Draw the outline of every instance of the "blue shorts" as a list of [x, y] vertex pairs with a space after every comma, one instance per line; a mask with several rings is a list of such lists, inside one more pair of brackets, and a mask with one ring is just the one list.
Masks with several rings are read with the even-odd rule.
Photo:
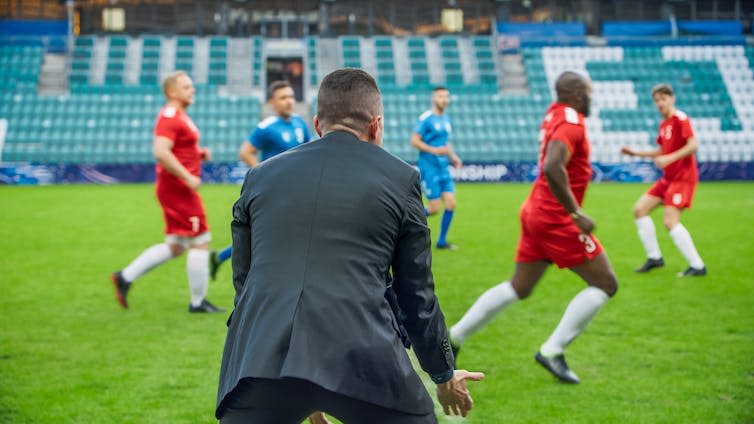
[[443, 169], [439, 169], [436, 167], [419, 167], [422, 187], [428, 200], [435, 200], [440, 198], [442, 193], [454, 193], [454, 182], [447, 168]]

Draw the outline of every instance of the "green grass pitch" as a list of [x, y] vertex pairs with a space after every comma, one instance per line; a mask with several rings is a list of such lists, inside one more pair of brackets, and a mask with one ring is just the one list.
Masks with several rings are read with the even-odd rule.
[[[702, 183], [697, 190], [694, 207], [682, 217], [710, 271], [707, 277], [681, 280], [674, 275], [687, 266], [662, 227], [660, 211], [654, 214], [667, 267], [642, 276], [632, 272], [644, 259], [631, 214], [631, 206], [648, 185], [593, 184], [588, 193], [584, 209], [598, 222], [596, 232], [606, 249], [619, 279], [620, 290], [567, 352], [569, 363], [583, 381], [578, 387], [558, 383], [532, 360], [535, 352], [556, 325], [569, 300], [584, 286], [570, 271], [551, 268], [529, 299], [513, 306], [464, 344], [458, 367], [487, 373], [485, 381], [470, 385], [476, 406], [467, 420], [452, 418], [440, 422], [501, 423], [754, 423], [754, 207], [754, 183]], [[176, 260], [137, 280], [130, 294], [131, 309], [125, 312], [116, 305], [108, 275], [124, 266], [147, 246], [162, 241], [162, 219], [150, 185], [0, 187], [0, 423], [211, 423], [213, 417], [218, 371], [225, 334], [225, 315], [189, 316], [185, 259]], [[458, 210], [448, 239], [461, 246], [457, 252], [435, 252], [434, 265], [437, 293], [449, 324], [454, 323], [486, 288], [510, 277], [518, 231], [517, 212], [530, 187], [523, 184], [462, 184], [457, 187]], [[230, 208], [241, 187], [226, 185], [202, 187], [216, 249], [229, 243]], [[232, 306], [231, 268], [226, 264], [210, 287], [208, 298], [219, 306]], [[437, 231], [439, 218], [429, 220], [433, 233]]]

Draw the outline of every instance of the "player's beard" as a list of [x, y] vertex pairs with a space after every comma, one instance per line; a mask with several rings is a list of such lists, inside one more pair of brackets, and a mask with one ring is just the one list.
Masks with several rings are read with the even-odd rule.
[[582, 94], [583, 110], [583, 114], [586, 118], [590, 115], [590, 111], [591, 103], [590, 98], [588, 95], [584, 94], [583, 96]]

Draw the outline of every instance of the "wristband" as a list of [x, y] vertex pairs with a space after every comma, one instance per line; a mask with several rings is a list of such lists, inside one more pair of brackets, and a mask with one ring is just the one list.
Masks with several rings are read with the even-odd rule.
[[574, 220], [576, 220], [583, 216], [582, 210], [578, 209], [576, 211], [569, 213], [569, 216]]

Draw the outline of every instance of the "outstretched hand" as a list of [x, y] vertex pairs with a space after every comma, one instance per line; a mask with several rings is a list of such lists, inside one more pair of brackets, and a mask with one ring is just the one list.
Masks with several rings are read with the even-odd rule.
[[623, 146], [620, 151], [623, 154], [631, 156], [635, 156], [636, 154], [634, 150], [629, 147], [625, 146]]
[[452, 379], [445, 383], [437, 384], [437, 397], [440, 404], [441, 404], [446, 415], [457, 415], [466, 416], [473, 406], [473, 401], [466, 384], [466, 380], [479, 381], [484, 378], [484, 374], [480, 372], [471, 372], [464, 370], [456, 370]]

